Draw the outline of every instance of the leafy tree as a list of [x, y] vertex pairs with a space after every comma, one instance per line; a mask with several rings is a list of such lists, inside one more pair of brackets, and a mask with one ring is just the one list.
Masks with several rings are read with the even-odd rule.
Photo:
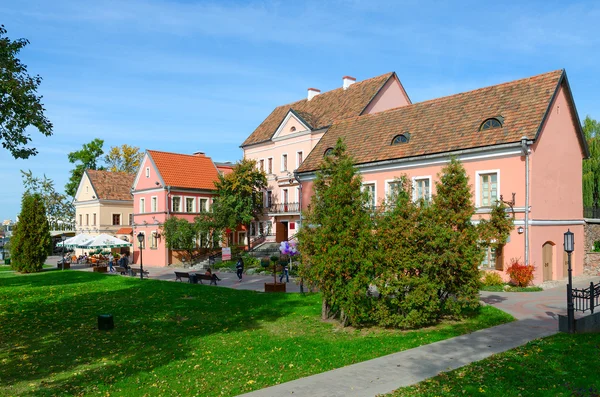
[[497, 201], [490, 214], [490, 218], [487, 220], [482, 220], [478, 225], [480, 240], [482, 247], [490, 247], [496, 250], [496, 255], [498, 256], [506, 243], [510, 234], [514, 227], [514, 222], [513, 217], [507, 214], [507, 205], [500, 201]]
[[582, 128], [587, 142], [591, 157], [583, 161], [583, 202], [585, 207], [600, 207], [600, 123], [589, 116], [587, 116], [584, 121]]
[[165, 238], [167, 248], [173, 250], [182, 250], [186, 252], [188, 256], [188, 261], [191, 262], [195, 251], [196, 251], [196, 243], [198, 236], [198, 228], [196, 223], [190, 222], [182, 218], [172, 217], [165, 221], [162, 227], [163, 235]]
[[440, 178], [436, 185], [437, 194], [433, 197], [433, 204], [426, 208], [425, 220], [427, 226], [422, 228], [422, 240], [425, 254], [423, 258], [424, 268], [424, 274], [437, 285], [438, 296], [442, 305], [442, 309], [445, 313], [457, 315], [465, 308], [474, 308], [479, 306], [479, 272], [478, 267], [483, 257], [483, 253], [479, 244], [479, 234], [477, 228], [472, 224], [471, 219], [475, 211], [472, 201], [468, 177], [461, 163], [454, 159], [442, 170]]
[[347, 155], [344, 143], [340, 138], [336, 144], [332, 154], [325, 157], [317, 174], [314, 184], [314, 195], [311, 201], [311, 205], [305, 216], [305, 226], [300, 230], [298, 238], [303, 256], [302, 264], [299, 269], [301, 276], [309, 282], [317, 285], [322, 294], [322, 318], [328, 318], [339, 314], [342, 324], [361, 324], [368, 320], [368, 310], [369, 304], [368, 291], [373, 273], [373, 266], [369, 259], [373, 246], [371, 213], [366, 209], [367, 193], [362, 191], [361, 179], [353, 165], [352, 159]]
[[37, 90], [42, 80], [39, 75], [33, 76], [28, 75], [27, 68], [17, 57], [18, 53], [30, 42], [26, 39], [18, 39], [13, 41], [6, 36], [7, 30], [0, 24], [0, 139], [3, 147], [9, 151], [14, 158], [28, 158], [37, 154], [37, 149], [26, 146], [32, 139], [26, 131], [27, 127], [32, 126], [45, 136], [52, 135], [52, 124], [44, 115], [45, 110], [41, 102], [42, 96], [37, 96]]
[[75, 210], [71, 198], [64, 194], [57, 192], [55, 189], [53, 180], [48, 178], [44, 174], [43, 178], [33, 176], [32, 170], [25, 171], [21, 170], [25, 191], [30, 194], [39, 193], [43, 201], [46, 212], [46, 216], [50, 224], [52, 230], [65, 230], [74, 224]]
[[65, 191], [67, 195], [74, 197], [84, 172], [88, 169], [99, 170], [105, 169], [99, 163], [104, 152], [103, 147], [104, 141], [97, 138], [88, 143], [84, 144], [81, 150], [75, 151], [68, 154], [69, 162], [76, 164], [75, 168], [71, 172], [71, 177], [65, 187]]
[[104, 159], [109, 171], [114, 172], [123, 172], [131, 174], [136, 173], [144, 156], [144, 152], [140, 152], [139, 147], [130, 146], [126, 144], [122, 144], [124, 145], [111, 147]]
[[15, 226], [11, 240], [10, 250], [11, 256], [11, 265], [14, 270], [27, 273], [40, 271], [44, 263], [51, 248], [51, 238], [43, 200], [40, 194], [36, 193], [32, 194], [25, 192], [23, 196], [21, 210], [18, 223]]
[[213, 204], [212, 209], [214, 224], [217, 229], [236, 229], [238, 225], [244, 225], [246, 230], [250, 230], [250, 223], [258, 218], [263, 212], [263, 197], [262, 192], [267, 186], [266, 175], [264, 171], [259, 171], [256, 166], [256, 160], [243, 159], [234, 165], [233, 172], [226, 175], [219, 175], [219, 180], [215, 183], [216, 191], [216, 195], [213, 200]]

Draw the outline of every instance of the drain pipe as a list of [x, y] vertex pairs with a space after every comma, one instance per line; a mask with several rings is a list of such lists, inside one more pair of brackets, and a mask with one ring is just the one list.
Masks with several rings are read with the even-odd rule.
[[[165, 202], [166, 208], [166, 217], [165, 221], [169, 219], [170, 211], [170, 207], [171, 187], [167, 185], [167, 194]], [[165, 263], [168, 267], [170, 265], [168, 260], [169, 254], [169, 250], [167, 247], [166, 242], [166, 238], [164, 241], [165, 247]], [[163, 234], [163, 238], [164, 240], [164, 235]]]
[[529, 139], [525, 136], [521, 138], [521, 147], [522, 153], [525, 157], [525, 206], [524, 229], [525, 248], [524, 257], [524, 264], [529, 266], [529, 218], [530, 206], [529, 202], [530, 196], [530, 178], [529, 173], [530, 169], [529, 164], [529, 156], [531, 152], [530, 145], [531, 147], [532, 141], [527, 140]]
[[299, 190], [298, 205], [299, 203], [299, 220], [300, 226], [301, 228], [303, 224], [302, 219], [302, 185], [298, 175], [295, 171], [294, 173], [294, 179], [298, 182]]

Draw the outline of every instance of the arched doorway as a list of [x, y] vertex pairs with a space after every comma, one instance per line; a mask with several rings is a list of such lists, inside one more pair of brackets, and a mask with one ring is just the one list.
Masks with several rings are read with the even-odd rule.
[[543, 281], [553, 280], [553, 256], [554, 242], [547, 242], [542, 246], [543, 262]]

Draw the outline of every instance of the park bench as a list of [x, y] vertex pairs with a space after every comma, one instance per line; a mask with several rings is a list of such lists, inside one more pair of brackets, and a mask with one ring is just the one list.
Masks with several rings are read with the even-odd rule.
[[178, 281], [182, 281], [182, 278], [187, 278], [189, 282], [189, 273], [187, 272], [181, 272], [175, 271], [175, 277], [176, 277], [175, 281], [180, 280]]
[[209, 275], [196, 273], [197, 277], [201, 284], [202, 284], [202, 280], [206, 280], [210, 281], [211, 286], [212, 284], [217, 285], [217, 281], [215, 277], [214, 279], [214, 275]]
[[127, 269], [123, 267], [119, 266], [114, 266], [115, 273], [116, 272], [122, 275], [128, 274], [127, 273]]
[[[135, 277], [135, 276], [139, 275], [141, 269], [131, 268], [130, 267], [131, 275]], [[143, 274], [144, 276], [149, 277], [149, 273], [148, 271], [144, 271]]]

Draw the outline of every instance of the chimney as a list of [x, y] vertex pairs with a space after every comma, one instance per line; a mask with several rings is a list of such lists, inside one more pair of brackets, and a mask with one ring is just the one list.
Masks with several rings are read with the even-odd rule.
[[343, 79], [343, 89], [345, 90], [350, 87], [350, 86], [356, 82], [356, 78], [349, 76], [345, 76], [341, 79]]
[[308, 93], [307, 100], [309, 101], [315, 97], [315, 96], [319, 95], [321, 91], [319, 89], [313, 88], [308, 88]]
[[194, 151], [193, 156], [200, 157], [206, 157], [205, 152], [197, 151], [199, 152], [195, 152]]

